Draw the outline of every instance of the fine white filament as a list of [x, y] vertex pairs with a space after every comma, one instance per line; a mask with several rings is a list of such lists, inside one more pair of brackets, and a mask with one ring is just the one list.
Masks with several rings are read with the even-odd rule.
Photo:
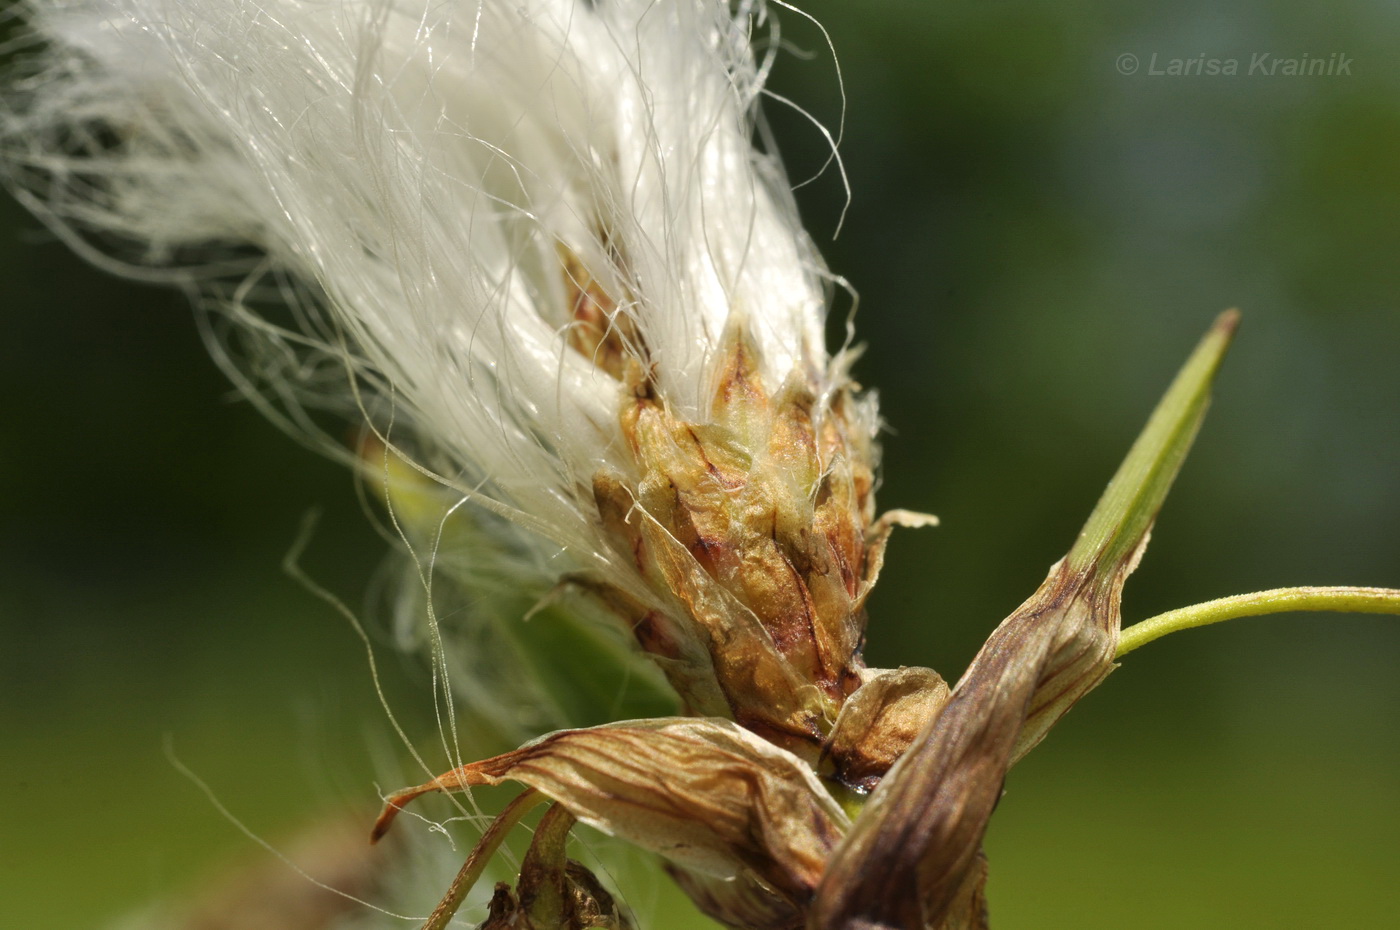
[[[28, 26], [0, 103], [0, 167], [18, 197], [58, 235], [93, 260], [127, 275], [181, 282], [213, 310], [220, 360], [251, 397], [286, 426], [351, 459], [316, 411], [364, 416], [390, 449], [488, 522], [448, 539], [428, 537], [400, 609], [401, 636], [429, 644], [459, 699], [522, 736], [568, 722], [542, 710], [539, 689], [494, 667], [488, 625], [513, 623], [566, 572], [585, 569], [646, 596], [637, 568], [601, 538], [590, 481], [602, 468], [629, 469], [619, 415], [628, 386], [569, 343], [575, 320], [561, 254], [573, 255], [618, 303], [619, 334], [646, 367], [654, 390], [684, 419], [704, 423], [721, 365], [721, 337], [741, 324], [759, 351], [762, 376], [771, 392], [799, 378], [823, 405], [846, 381], [846, 353], [831, 358], [823, 345], [829, 277], [802, 229], [777, 157], [755, 148], [763, 84], [777, 46], [775, 26], [761, 0], [273, 0], [25, 0], [10, 11]], [[456, 623], [445, 645], [433, 615], [433, 567], [475, 584], [474, 623]], [[848, 409], [867, 434], [875, 431], [873, 398]]]
[[[794, 374], [821, 385], [832, 368], [823, 347], [824, 271], [798, 224], [777, 162], [753, 148], [755, 106], [763, 89], [749, 40], [763, 9], [699, 0], [478, 0], [48, 0], [25, 11], [47, 47], [30, 65], [0, 122], [0, 141], [27, 203], [68, 237], [124, 256], [130, 274], [176, 265], [193, 253], [205, 264], [183, 272], [222, 289], [236, 316], [251, 319], [254, 294], [296, 291], [297, 320], [285, 326], [262, 319], [256, 330], [287, 350], [267, 352], [259, 374], [273, 393], [325, 389], [327, 360], [350, 369], [360, 387], [393, 400], [396, 442], [436, 456], [433, 467], [451, 486], [491, 499], [580, 560], [606, 558], [579, 506], [591, 475], [617, 455], [619, 384], [566, 344], [570, 319], [557, 250], [566, 246], [616, 295], [648, 350], [659, 390], [676, 409], [703, 420], [716, 344], [732, 317], [743, 317], [757, 342], [773, 389]], [[261, 259], [227, 288], [239, 245], [253, 246]], [[618, 281], [607, 251], [624, 248], [628, 281]]]
[[[0, 109], [0, 171], [24, 204], [81, 253], [126, 275], [183, 283], [217, 312], [225, 361], [244, 388], [287, 426], [312, 435], [322, 430], [320, 409], [366, 418], [388, 447], [461, 499], [507, 518], [473, 558], [526, 564], [537, 594], [569, 570], [600, 571], [619, 587], [643, 590], [638, 570], [601, 538], [590, 481], [602, 468], [629, 469], [619, 415], [628, 386], [570, 343], [574, 317], [560, 254], [573, 255], [618, 303], [618, 335], [645, 366], [654, 389], [682, 418], [704, 423], [720, 372], [722, 335], [742, 326], [759, 352], [762, 379], [773, 393], [795, 378], [812, 387], [818, 415], [846, 379], [847, 357], [826, 352], [823, 326], [831, 279], [801, 228], [776, 156], [755, 148], [761, 97], [773, 39], [762, 0], [209, 0], [20, 0], [10, 12], [28, 24]], [[874, 434], [873, 399], [847, 413]]]

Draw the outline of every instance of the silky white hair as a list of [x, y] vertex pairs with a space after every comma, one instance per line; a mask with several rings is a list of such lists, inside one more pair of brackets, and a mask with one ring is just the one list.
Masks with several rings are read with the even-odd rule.
[[[657, 392], [684, 418], [704, 423], [717, 378], [721, 335], [740, 322], [758, 348], [769, 389], [800, 377], [823, 402], [846, 381], [847, 352], [831, 359], [824, 348], [824, 316], [831, 279], [803, 233], [778, 160], [755, 148], [759, 101], [777, 44], [763, 0], [434, 0], [21, 0], [14, 13], [27, 21], [35, 48], [20, 56], [0, 106], [0, 168], [23, 203], [80, 252], [121, 274], [181, 282], [206, 306], [216, 357], [253, 400], [288, 429], [340, 457], [353, 458], [315, 412], [325, 407], [368, 420], [390, 450], [445, 486], [447, 497], [481, 504], [510, 522], [483, 515], [498, 545], [491, 555], [451, 553], [395, 527], [410, 545], [432, 545], [411, 577], [426, 588], [433, 570], [460, 568], [473, 588], [485, 571], [539, 598], [564, 573], [584, 569], [645, 597], [636, 568], [602, 540], [590, 480], [602, 468], [630, 469], [618, 420], [624, 386], [569, 343], [572, 309], [558, 249], [567, 249], [617, 301]], [[875, 431], [873, 398], [854, 410], [867, 432]], [[422, 609], [422, 591], [409, 594], [407, 613]], [[768, 42], [757, 60], [755, 33]]]
[[[317, 359], [347, 365], [363, 394], [392, 398], [396, 436], [446, 456], [434, 462], [442, 480], [501, 509], [580, 559], [610, 559], [581, 507], [591, 475], [619, 455], [619, 384], [568, 345], [564, 332], [571, 324], [556, 247], [567, 246], [618, 296], [647, 351], [659, 392], [684, 416], [704, 420], [717, 342], [731, 321], [742, 317], [762, 353], [765, 378], [774, 389], [795, 372], [819, 386], [833, 378], [823, 339], [825, 271], [799, 226], [780, 167], [751, 143], [763, 72], [755, 63], [750, 31], [766, 14], [761, 2], [729, 6], [712, 0], [474, 0], [34, 0], [23, 11], [48, 46], [20, 79], [0, 123], [0, 143], [23, 200], [72, 242], [123, 256], [128, 274], [168, 267], [218, 293], [260, 336], [262, 390], [295, 397], [330, 382]], [[266, 292], [293, 298], [295, 321], [273, 323], [252, 312]], [[618, 281], [605, 249], [625, 248], [628, 280]], [[262, 258], [252, 264], [236, 247], [250, 244]]]
[[[623, 589], [645, 590], [635, 567], [602, 540], [590, 480], [601, 468], [630, 469], [618, 420], [625, 386], [569, 344], [572, 311], [558, 249], [573, 253], [618, 303], [656, 391], [682, 418], [704, 423], [719, 374], [721, 336], [742, 325], [759, 351], [762, 377], [772, 392], [797, 377], [815, 390], [818, 414], [847, 380], [848, 354], [825, 350], [824, 317], [832, 281], [800, 225], [776, 156], [757, 149], [758, 107], [776, 41], [757, 56], [755, 37], [772, 28], [763, 0], [285, 0], [22, 0], [10, 10], [29, 26], [0, 104], [0, 172], [23, 203], [84, 256], [124, 275], [186, 285], [208, 310], [218, 358], [249, 396], [286, 427], [306, 437], [321, 433], [320, 408], [367, 419], [388, 450], [443, 485], [446, 501], [476, 502], [490, 511], [451, 535], [480, 548], [470, 554], [436, 550], [442, 536], [404, 540], [474, 589], [478, 612], [511, 621], [567, 571], [589, 568]], [[501, 638], [490, 623], [464, 627], [446, 650], [433, 621], [435, 665], [476, 708], [541, 705], [527, 680], [491, 667]], [[419, 563], [402, 612], [432, 616], [432, 568]], [[873, 436], [873, 398], [846, 410]], [[562, 723], [538, 711], [517, 725], [534, 731]], [[338, 442], [322, 438], [317, 445], [353, 460]]]

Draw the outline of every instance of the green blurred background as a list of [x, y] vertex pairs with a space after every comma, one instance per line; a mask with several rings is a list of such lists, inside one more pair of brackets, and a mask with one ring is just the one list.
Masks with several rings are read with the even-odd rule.
[[[942, 528], [898, 534], [872, 611], [871, 664], [928, 664], [955, 678], [993, 625], [1021, 601], [1065, 548], [1170, 375], [1218, 309], [1238, 304], [1246, 318], [1205, 429], [1124, 600], [1129, 620], [1215, 596], [1295, 583], [1400, 584], [1400, 8], [1392, 2], [901, 2], [808, 3], [833, 34], [847, 96], [843, 153], [854, 193], [839, 239], [830, 241], [843, 196], [832, 172], [800, 191], [801, 208], [831, 265], [860, 289], [861, 378], [879, 387], [888, 424], [882, 504], [937, 512]], [[0, 460], [0, 927], [86, 929], [257, 851], [168, 760], [164, 742], [253, 830], [273, 837], [337, 804], [374, 809], [376, 765], [393, 756], [359, 645], [343, 621], [280, 571], [306, 510], [323, 511], [305, 562], [315, 577], [359, 608], [370, 598], [384, 549], [360, 511], [349, 476], [276, 432], [232, 392], [206, 356], [180, 295], [118, 281], [80, 264], [7, 200], [0, 208], [0, 388], [8, 399]], [[1393, 619], [1307, 616], [1245, 621], [1171, 638], [1136, 653], [1013, 773], [988, 841], [994, 925], [1015, 928], [1393, 927], [1400, 923], [1400, 624]], [[783, 37], [814, 58], [785, 57], [772, 86], [834, 127], [840, 114], [835, 75], [817, 32], [788, 13]], [[1151, 76], [1171, 58], [1328, 57], [1351, 57], [1350, 77]], [[431, 753], [425, 679], [414, 661], [382, 653], [393, 698]], [[794, 179], [821, 167], [822, 139], [800, 116], [769, 108]], [[677, 914], [653, 927], [699, 926]]]

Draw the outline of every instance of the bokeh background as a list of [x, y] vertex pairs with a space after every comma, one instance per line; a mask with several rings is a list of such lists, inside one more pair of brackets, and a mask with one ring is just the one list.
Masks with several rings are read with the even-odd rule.
[[[832, 266], [860, 289], [861, 378], [879, 387], [888, 424], [882, 503], [939, 513], [941, 528], [898, 534], [872, 612], [871, 663], [931, 665], [954, 679], [993, 625], [1032, 591], [1073, 535], [1172, 372], [1218, 310], [1239, 305], [1246, 321], [1219, 383], [1216, 404], [1124, 602], [1129, 620], [1220, 595], [1298, 583], [1400, 584], [1400, 8], [1388, 0], [1184, 2], [829, 2], [805, 4], [831, 30], [846, 88], [842, 152], [854, 195], [837, 239], [843, 192], [832, 171], [799, 192], [801, 208]], [[251, 830], [275, 838], [332, 806], [376, 807], [375, 774], [394, 751], [373, 697], [362, 649], [341, 618], [280, 570], [306, 511], [322, 514], [304, 562], [316, 579], [360, 609], [385, 552], [363, 516], [349, 476], [270, 428], [214, 370], [180, 295], [115, 280], [82, 265], [6, 199], [0, 206], [0, 573], [0, 927], [88, 929], [258, 851], [170, 761], [192, 768]], [[1299, 616], [1245, 621], [1173, 637], [1136, 653], [1012, 774], [988, 841], [997, 928], [1392, 928], [1400, 917], [1400, 623], [1384, 617]], [[834, 69], [818, 32], [786, 13], [783, 39], [811, 57], [786, 56], [772, 86], [834, 128], [842, 114]], [[1350, 58], [1350, 76], [1152, 75], [1173, 59], [1303, 56]], [[769, 108], [794, 179], [815, 173], [826, 155], [820, 135], [798, 114]], [[429, 743], [425, 678], [415, 661], [383, 653], [391, 697]], [[702, 926], [683, 914], [662, 912], [654, 926]]]

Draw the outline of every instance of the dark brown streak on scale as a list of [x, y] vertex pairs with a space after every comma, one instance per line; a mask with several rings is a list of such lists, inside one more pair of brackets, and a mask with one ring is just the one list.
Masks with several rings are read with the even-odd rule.
[[[858, 842], [868, 855], [841, 858], [825, 876], [822, 891], [839, 900], [835, 910], [819, 909], [819, 930], [850, 930], [859, 926], [913, 928], [938, 927], [956, 905], [980, 899], [980, 889], [969, 898], [968, 879], [976, 874], [982, 838], [1031, 715], [1031, 703], [1052, 666], [1068, 667], [1090, 652], [1106, 653], [1104, 665], [1109, 668], [1116, 638], [1117, 604], [1126, 570], [1106, 580], [1089, 572], [1071, 573], [1058, 564], [1040, 590], [990, 636], [945, 707], [898, 766], [881, 803], [890, 813], [875, 829], [857, 830], [848, 842]], [[930, 882], [920, 881], [920, 876], [937, 876]]]

